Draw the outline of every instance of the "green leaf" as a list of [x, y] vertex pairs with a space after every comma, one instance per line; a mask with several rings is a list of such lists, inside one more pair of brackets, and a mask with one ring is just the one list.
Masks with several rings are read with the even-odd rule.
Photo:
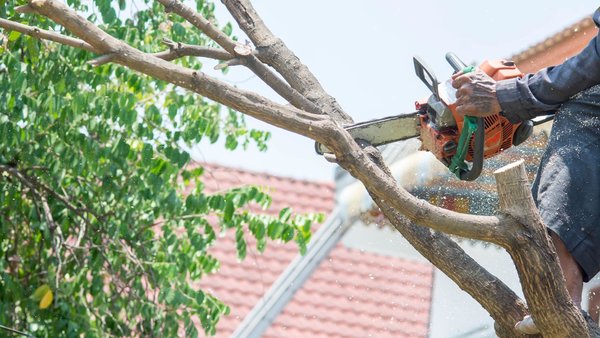
[[281, 239], [285, 242], [287, 242], [293, 239], [294, 237], [295, 231], [293, 227], [289, 226], [285, 226], [283, 231], [281, 235]]
[[236, 227], [236, 244], [237, 256], [239, 260], [243, 260], [246, 256], [246, 250], [247, 246], [244, 238], [244, 234], [243, 230], [241, 226]]
[[288, 222], [290, 218], [292, 211], [289, 207], [285, 207], [287, 208], [282, 209], [279, 214], [279, 220], [282, 222]]
[[18, 39], [21, 35], [21, 33], [17, 31], [11, 31], [9, 35], [8, 36], [8, 40], [9, 42], [13, 42]]
[[270, 222], [267, 228], [267, 234], [269, 238], [274, 239], [280, 239], [283, 232], [285, 228], [285, 224], [282, 223], [277, 221], [274, 221]]
[[233, 214], [235, 210], [235, 208], [232, 200], [230, 199], [225, 202], [225, 206], [224, 210], [223, 219], [225, 222], [230, 222], [232, 219]]
[[171, 120], [174, 120], [177, 114], [178, 108], [176, 105], [173, 104], [168, 106], [168, 114]]
[[147, 143], [146, 142], [143, 146], [142, 151], [142, 163], [144, 166], [148, 166], [151, 162], [153, 155], [153, 149], [151, 145]]
[[231, 36], [233, 31], [233, 27], [231, 23], [229, 21], [223, 28], [223, 30], [222, 30], [226, 35]]

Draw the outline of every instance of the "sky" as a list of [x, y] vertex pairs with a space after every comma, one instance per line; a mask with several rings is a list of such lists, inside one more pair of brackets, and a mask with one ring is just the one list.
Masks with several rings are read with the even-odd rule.
[[[333, 96], [356, 122], [413, 111], [415, 101], [429, 96], [428, 90], [415, 75], [412, 60], [413, 56], [418, 55], [430, 66], [440, 81], [447, 79], [453, 71], [443, 57], [451, 50], [467, 63], [508, 57], [522, 51], [587, 16], [591, 15], [600, 2], [588, 0], [569, 1], [547, 0], [507, 0], [496, 2], [468, 0], [460, 1], [427, 0], [413, 1], [375, 0], [368, 1], [346, 0], [305, 0], [301, 1], [279, 0], [253, 0], [253, 5], [274, 34], [282, 39], [287, 45], [315, 75], [327, 92]], [[272, 135], [267, 152], [261, 153], [252, 146], [247, 150], [226, 151], [221, 142], [211, 146], [208, 142], [195, 146], [192, 153], [194, 159], [260, 172], [301, 179], [332, 181], [335, 165], [315, 154], [313, 141], [247, 117], [248, 126], [270, 131]], [[284, 102], [251, 73], [236, 66], [225, 76], [209, 71], [214, 65], [207, 61], [204, 71], [238, 87], [256, 91], [278, 102]], [[216, 2], [218, 19], [222, 23], [233, 20], [220, 2]], [[243, 39], [243, 33], [238, 29], [233, 32]]]

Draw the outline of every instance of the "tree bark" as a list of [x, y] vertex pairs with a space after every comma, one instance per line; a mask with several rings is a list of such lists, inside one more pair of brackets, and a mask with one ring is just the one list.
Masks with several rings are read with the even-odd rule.
[[510, 239], [506, 244], [506, 248], [516, 265], [526, 300], [530, 307], [533, 319], [544, 336], [551, 337], [589, 337], [587, 325], [579, 309], [575, 307], [565, 287], [565, 283], [552, 242], [538, 212], [530, 192], [530, 188], [523, 161], [522, 160], [497, 170], [495, 174], [500, 204], [500, 211], [515, 218], [520, 223], [521, 229], [508, 238]]

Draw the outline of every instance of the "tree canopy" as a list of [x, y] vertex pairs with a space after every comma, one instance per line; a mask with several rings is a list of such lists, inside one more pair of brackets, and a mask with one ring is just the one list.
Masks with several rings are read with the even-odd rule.
[[[190, 164], [189, 146], [206, 139], [211, 144], [224, 137], [226, 149], [251, 146], [266, 150], [269, 133], [246, 128], [243, 115], [205, 98], [115, 64], [91, 65], [88, 51], [46, 41], [14, 31], [5, 31], [0, 34], [0, 251], [0, 323], [38, 336], [133, 335], [177, 336], [181, 323], [190, 337], [197, 334], [192, 318], [198, 317], [206, 334], [214, 333], [218, 318], [229, 311], [227, 306], [209, 294], [190, 288], [190, 283], [218, 270], [219, 264], [209, 250], [222, 230], [235, 229], [238, 257], [242, 260], [246, 254], [246, 236], [250, 234], [258, 239], [258, 250], [264, 250], [269, 239], [297, 242], [304, 251], [315, 215], [297, 216], [285, 208], [277, 218], [248, 212], [248, 204], [269, 207], [270, 198], [261, 188], [249, 186], [210, 194], [203, 189], [203, 167]], [[215, 44], [179, 16], [170, 15], [155, 1], [76, 1], [67, 3], [111, 35], [150, 53], [163, 51], [165, 45], [183, 40], [200, 48], [211, 48]], [[27, 1], [0, 1], [0, 17], [46, 30], [65, 32], [63, 28], [47, 18], [15, 13], [16, 5], [25, 5]], [[214, 17], [212, 3], [197, 0], [195, 9], [231, 38], [231, 24], [218, 25]], [[183, 66], [200, 70], [202, 65], [198, 58], [188, 57], [174, 61]]]

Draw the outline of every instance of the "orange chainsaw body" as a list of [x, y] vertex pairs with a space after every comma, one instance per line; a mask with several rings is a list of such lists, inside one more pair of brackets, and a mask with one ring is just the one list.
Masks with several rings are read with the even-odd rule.
[[[459, 138], [463, 128], [463, 116], [457, 113], [455, 103], [449, 103], [447, 98], [440, 97], [441, 101], [451, 112], [456, 122], [456, 127], [449, 128], [441, 127], [432, 121], [430, 108], [427, 100], [419, 101], [414, 104], [419, 112], [420, 138], [422, 142], [422, 149], [432, 152], [438, 159], [447, 165], [452, 157], [456, 152]], [[484, 128], [485, 132], [484, 143], [484, 159], [493, 156], [512, 146], [513, 144], [513, 138], [520, 124], [512, 124], [504, 117], [498, 114], [495, 114], [484, 118]], [[508, 62], [503, 60], [496, 60], [492, 61], [485, 61], [478, 67], [482, 70], [496, 81], [523, 76], [523, 75], [512, 62]], [[471, 162], [473, 158], [473, 138], [471, 138], [466, 160]]]

